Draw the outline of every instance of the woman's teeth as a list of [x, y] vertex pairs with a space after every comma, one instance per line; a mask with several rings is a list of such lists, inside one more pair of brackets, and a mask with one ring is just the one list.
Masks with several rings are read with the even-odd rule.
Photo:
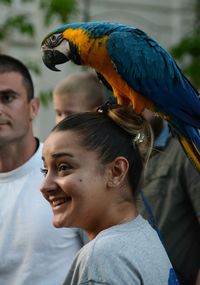
[[52, 201], [52, 204], [54, 207], [62, 204], [66, 202], [67, 202], [68, 199], [66, 198], [62, 198]]

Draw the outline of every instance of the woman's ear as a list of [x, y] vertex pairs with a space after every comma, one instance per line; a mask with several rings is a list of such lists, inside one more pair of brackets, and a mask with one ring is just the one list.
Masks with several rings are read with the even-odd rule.
[[120, 187], [126, 178], [129, 167], [129, 163], [127, 159], [124, 157], [120, 156], [118, 157], [117, 157], [108, 165], [109, 171], [108, 183], [107, 184], [109, 188]]

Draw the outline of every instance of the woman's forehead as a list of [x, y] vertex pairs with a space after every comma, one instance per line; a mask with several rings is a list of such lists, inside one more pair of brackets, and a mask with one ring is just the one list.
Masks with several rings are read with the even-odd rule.
[[53, 151], [57, 149], [66, 148], [70, 148], [73, 146], [75, 146], [80, 147], [81, 139], [81, 135], [74, 131], [70, 130], [65, 130], [67, 131], [58, 131], [50, 133], [44, 143], [43, 150], [45, 152], [47, 150]]
[[54, 132], [49, 135], [44, 143], [43, 149], [42, 152], [42, 158], [45, 163], [45, 164], [50, 165], [55, 163], [59, 159], [66, 158], [72, 160], [78, 164], [82, 165], [86, 164], [91, 165], [91, 161], [93, 164], [98, 162], [98, 166], [99, 164], [99, 155], [97, 151], [93, 150], [88, 150], [86, 147], [82, 146], [82, 137], [77, 132], [69, 130], [70, 131], [62, 131]]

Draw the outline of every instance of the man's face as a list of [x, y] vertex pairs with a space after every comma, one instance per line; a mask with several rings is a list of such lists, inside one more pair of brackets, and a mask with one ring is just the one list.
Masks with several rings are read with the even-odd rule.
[[54, 110], [56, 114], [56, 123], [58, 123], [66, 117], [70, 115], [75, 113], [80, 112], [93, 111], [89, 107], [87, 103], [87, 99], [88, 100], [85, 96], [82, 96], [82, 94], [77, 93], [75, 94], [67, 94], [62, 96], [60, 95], [56, 95], [56, 93], [53, 97], [53, 100]]
[[34, 116], [33, 114], [32, 101], [28, 102], [28, 98], [26, 89], [24, 85], [22, 75], [16, 72], [5, 72], [0, 74], [0, 146], [17, 141], [18, 140], [22, 140], [29, 132], [31, 128], [31, 122]]

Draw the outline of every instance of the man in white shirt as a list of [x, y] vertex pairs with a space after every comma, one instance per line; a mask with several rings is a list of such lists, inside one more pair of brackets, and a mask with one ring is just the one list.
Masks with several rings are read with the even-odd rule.
[[33, 132], [32, 123], [38, 112], [39, 108], [39, 99], [34, 97], [34, 90], [32, 80], [29, 72], [22, 62], [12, 57], [5, 55], [0, 55], [0, 198], [1, 202], [0, 215], [0, 284], [5, 285], [54, 285], [62, 283], [74, 257], [77, 252], [83, 245], [77, 229], [57, 229], [53, 227], [51, 210], [47, 202], [43, 199], [39, 189], [43, 180], [43, 176], [40, 170], [42, 166], [41, 153], [42, 144], [34, 137]]

